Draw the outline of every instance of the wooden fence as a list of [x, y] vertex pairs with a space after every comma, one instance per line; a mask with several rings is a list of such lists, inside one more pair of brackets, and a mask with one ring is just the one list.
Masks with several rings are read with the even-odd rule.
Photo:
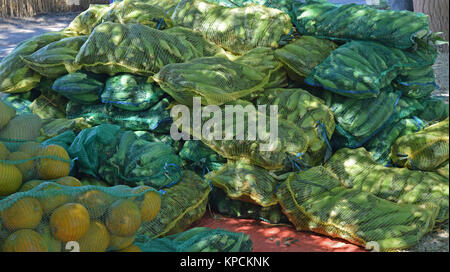
[[79, 11], [84, 10], [88, 8], [90, 4], [107, 4], [111, 1], [107, 0], [0, 0], [0, 17], [30, 17], [38, 14], [54, 12], [60, 12]]

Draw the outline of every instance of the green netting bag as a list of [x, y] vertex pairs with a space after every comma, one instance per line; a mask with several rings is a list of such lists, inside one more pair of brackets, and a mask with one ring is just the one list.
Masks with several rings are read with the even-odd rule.
[[119, 3], [109, 10], [108, 14], [103, 18], [103, 22], [107, 21], [112, 22], [123, 24], [139, 24], [148, 26], [157, 29], [162, 29], [169, 28], [173, 26], [173, 24], [170, 18], [162, 7], [157, 6], [148, 4], [143, 1], [124, 0]]
[[[36, 97], [33, 92], [28, 92], [24, 93], [13, 94], [7, 93], [0, 93], [0, 100], [14, 109], [18, 115], [19, 114], [32, 113], [30, 109], [29, 110], [29, 105], [31, 104], [33, 99]], [[2, 115], [6, 117], [6, 114]]]
[[[51, 119], [43, 120], [43, 124], [41, 130], [41, 134], [37, 140], [41, 142], [57, 136], [68, 131], [78, 134], [81, 130], [90, 127], [82, 118], [76, 119], [56, 118], [58, 119]], [[68, 145], [66, 149], [67, 149], [73, 141], [69, 141], [65, 143]]]
[[303, 82], [304, 78], [310, 74], [314, 67], [318, 65], [328, 57], [328, 55], [338, 46], [333, 42], [328, 40], [316, 38], [312, 36], [302, 36], [279, 49], [275, 50], [275, 55], [285, 66], [288, 71], [289, 76], [294, 80]]
[[397, 139], [392, 146], [391, 152], [391, 156], [393, 163], [401, 167], [406, 167], [410, 169], [419, 170], [430, 171], [434, 170], [449, 159], [449, 119], [447, 118], [446, 120], [430, 126], [421, 131], [413, 134], [405, 135]]
[[69, 175], [71, 165], [71, 161], [67, 152], [63, 147], [54, 144], [48, 145], [39, 144], [36, 140], [13, 139], [13, 138], [6, 139], [2, 137], [0, 139], [0, 197], [11, 195], [18, 191], [25, 182], [38, 179], [43, 180], [51, 180], [61, 178]]
[[66, 112], [66, 118], [71, 119], [84, 118], [88, 124], [94, 125], [98, 125], [106, 123], [115, 124], [127, 129], [139, 131], [142, 130], [147, 130], [165, 133], [169, 131], [171, 119], [167, 108], [170, 104], [168, 98], [164, 98], [146, 111], [139, 111], [137, 112], [120, 109], [111, 105], [103, 104], [85, 105], [70, 101], [67, 105]]
[[4, 103], [1, 99], [0, 102], [0, 130], [6, 125], [7, 125], [10, 120], [16, 115], [16, 111], [15, 108], [8, 103]]
[[94, 28], [101, 23], [110, 10], [114, 8], [116, 4], [110, 5], [95, 4], [91, 4], [87, 10], [79, 14], [69, 25], [64, 31], [70, 33], [72, 32], [77, 35], [90, 35]]
[[150, 83], [146, 83], [147, 78], [140, 77], [129, 74], [122, 74], [109, 78], [106, 82], [105, 87], [101, 95], [101, 101], [105, 104], [111, 104], [116, 107], [121, 109], [133, 111], [140, 111], [149, 109], [159, 101], [165, 93], [155, 84]]
[[290, 224], [288, 219], [281, 210], [281, 206], [278, 204], [266, 207], [263, 207], [259, 205], [246, 202], [229, 198], [225, 192], [214, 186], [210, 194], [209, 204], [212, 212], [225, 216], [235, 218], [248, 219], [252, 219], [266, 222], [272, 224]]
[[419, 131], [424, 128], [424, 122], [416, 117], [414, 118], [406, 118], [396, 122], [390, 124], [385, 126], [379, 133], [367, 142], [364, 146], [373, 156], [373, 159], [379, 163], [385, 165], [389, 165], [391, 160], [390, 157], [390, 153], [391, 147], [395, 140], [400, 137], [406, 135]]
[[312, 95], [308, 92], [302, 89], [284, 89], [278, 88], [276, 89], [268, 89], [261, 93], [256, 100], [256, 105], [277, 105], [279, 118], [290, 121], [300, 128], [304, 129], [310, 140], [309, 147], [306, 153], [302, 158], [304, 162], [311, 166], [317, 165], [323, 163], [330, 156], [332, 151], [329, 141], [335, 130], [335, 125], [334, 116], [330, 109], [325, 105], [324, 101]]
[[176, 7], [180, 1], [181, 0], [130, 0], [130, 2], [143, 3], [157, 7], [162, 8], [167, 14], [166, 13], [167, 18], [171, 18], [172, 15]]
[[200, 0], [181, 0], [177, 6], [171, 18], [175, 24], [191, 28], [204, 34], [207, 39], [215, 43], [228, 51], [238, 54], [242, 54], [258, 46], [278, 48], [282, 36], [288, 34], [292, 30], [292, 26], [289, 15], [279, 10], [255, 4], [242, 7], [229, 8]]
[[74, 72], [74, 67], [73, 63], [80, 49], [87, 40], [89, 36], [78, 36], [76, 37], [71, 37], [62, 39], [51, 43], [42, 48], [30, 55], [22, 57], [25, 63], [32, 69], [41, 75], [48, 78], [57, 78], [70, 72]]
[[436, 221], [441, 222], [449, 218], [449, 180], [434, 172], [416, 171], [403, 168], [398, 168], [386, 167], [374, 161], [371, 154], [363, 148], [353, 149], [344, 148], [337, 151], [324, 166], [329, 171], [333, 172], [341, 181], [365, 192], [373, 194], [381, 198], [400, 204], [407, 204], [422, 205], [426, 203], [433, 203], [438, 209]]
[[427, 98], [422, 99], [419, 101], [423, 106], [423, 110], [417, 114], [418, 117], [423, 120], [429, 122], [441, 121], [448, 117], [449, 117], [449, 105], [442, 99], [435, 97], [429, 97]]
[[137, 232], [143, 228], [143, 224], [151, 221], [158, 213], [161, 202], [161, 195], [152, 188], [133, 188], [126, 186], [105, 187], [101, 186], [80, 186], [76, 187], [63, 185], [53, 182], [44, 182], [30, 190], [14, 194], [0, 201], [0, 215], [3, 224], [0, 242], [3, 252], [62, 252], [67, 251], [98, 252], [126, 250], [134, 242]]
[[295, 3], [293, 9], [293, 22], [300, 33], [304, 35], [313, 35], [319, 37], [341, 40], [361, 40], [376, 41], [386, 45], [402, 49], [411, 48], [415, 43], [417, 39], [424, 39], [432, 33], [429, 27], [428, 16], [422, 13], [416, 13], [404, 10], [400, 11], [394, 10], [380, 10], [369, 7], [365, 5], [349, 4], [343, 5], [331, 3], [327, 1], [314, 0], [303, 3]]
[[195, 59], [185, 63], [170, 64], [163, 67], [160, 72], [153, 77], [163, 90], [178, 102], [185, 105], [192, 105], [194, 97], [202, 97], [202, 104], [222, 105], [227, 102], [233, 101], [245, 96], [253, 92], [261, 90], [268, 82], [270, 74], [264, 74], [257, 69], [248, 65], [231, 61], [221, 57], [205, 57]]
[[449, 161], [448, 161], [442, 165], [437, 169], [436, 170], [437, 173], [442, 176], [448, 180], [450, 175], [449, 172]]
[[382, 91], [379, 96], [375, 98], [363, 99], [354, 99], [348, 98], [338, 95], [331, 95], [325, 99], [330, 109], [334, 113], [336, 124], [336, 133], [340, 136], [339, 138], [333, 137], [333, 142], [339, 142], [334, 146], [346, 146], [354, 148], [358, 147], [364, 144], [377, 134], [392, 118], [396, 112], [401, 96], [401, 92], [395, 92], [391, 90]]
[[140, 185], [147, 185], [157, 189], [169, 187], [183, 179], [180, 167], [181, 163], [180, 157], [176, 155], [174, 149], [169, 145], [159, 142], [149, 142], [138, 138], [133, 132], [128, 131], [118, 135], [118, 141], [115, 146], [108, 147], [108, 156], [101, 155], [101, 160], [98, 172], [101, 177], [110, 184], [124, 184], [133, 186]]
[[41, 76], [29, 68], [22, 58], [35, 52], [41, 48], [53, 42], [69, 37], [69, 35], [62, 32], [48, 32], [28, 39], [20, 43], [10, 54], [0, 61], [0, 92], [13, 93], [19, 93], [26, 92], [32, 89], [40, 82]]
[[183, 171], [183, 181], [182, 181], [171, 187], [164, 190], [161, 204], [161, 208], [157, 216], [151, 222], [145, 223], [142, 229], [138, 234], [146, 235], [150, 239], [156, 238], [178, 233], [183, 231], [187, 228], [194, 222], [200, 219], [205, 214], [209, 194], [211, 190], [209, 184], [191, 171]]
[[240, 160], [235, 162], [229, 162], [218, 170], [208, 173], [204, 179], [211, 180], [213, 185], [225, 191], [230, 198], [248, 202], [265, 207], [276, 205], [278, 202], [274, 194], [275, 189], [279, 182], [274, 178], [264, 169], [250, 164], [244, 160]]
[[[270, 133], [266, 130], [270, 127], [270, 118], [264, 114], [256, 110], [254, 106], [248, 102], [241, 100], [221, 106], [223, 116], [219, 117], [203, 118], [202, 123], [202, 127], [213, 118], [219, 122], [220, 129], [220, 135], [224, 136], [222, 139], [206, 138], [196, 133], [190, 128], [184, 128], [182, 122], [178, 122], [177, 116], [174, 117], [174, 125], [177, 125], [183, 134], [192, 135], [200, 140], [210, 148], [223, 157], [232, 160], [247, 159], [253, 164], [271, 170], [282, 169], [289, 160], [300, 156], [305, 153], [308, 148], [310, 140], [305, 131], [294, 124], [288, 121], [280, 119], [275, 119], [278, 124], [278, 132], [277, 137], [270, 137]], [[249, 112], [251, 120], [261, 124], [265, 122], [266, 133], [261, 133], [254, 139], [248, 136], [249, 121]], [[243, 112], [242, 119], [238, 116], [232, 119], [226, 120], [227, 110], [230, 115], [233, 112]], [[236, 128], [240, 126], [244, 130], [242, 134]], [[253, 109], [256, 114], [251, 114]], [[226, 134], [222, 134], [225, 130]]]
[[0, 131], [0, 141], [8, 141], [12, 140], [13, 142], [17, 141], [18, 143], [26, 141], [34, 141], [40, 134], [40, 130], [42, 127], [42, 120], [38, 115], [34, 114], [23, 114], [13, 116], [8, 122]]
[[275, 56], [274, 50], [270, 48], [266, 47], [258, 47], [249, 51], [245, 54], [235, 60], [236, 63], [245, 64], [254, 68], [260, 72], [264, 74], [270, 74], [269, 81], [263, 88], [279, 88], [288, 86], [288, 81], [287, 74], [282, 64]]
[[203, 176], [207, 171], [211, 171], [216, 170], [223, 166], [226, 160], [207, 146], [200, 141], [196, 140], [187, 140], [183, 145], [179, 153], [180, 158], [186, 161], [187, 166], [191, 166], [195, 170], [201, 170]]
[[52, 89], [59, 94], [64, 96], [70, 100], [83, 104], [91, 104], [95, 103], [99, 101], [99, 97], [103, 90], [105, 84], [96, 77], [88, 73], [80, 72], [76, 72], [61, 77], [55, 80], [52, 86]]
[[412, 69], [399, 76], [393, 81], [393, 85], [397, 90], [401, 90], [404, 95], [408, 97], [416, 98], [420, 98], [427, 97], [435, 90], [439, 88], [435, 81], [435, 75], [432, 66], [423, 68], [416, 69]]
[[297, 230], [307, 230], [334, 237], [343, 239], [361, 246], [379, 251], [391, 251], [410, 247], [417, 243], [423, 235], [432, 230], [438, 209], [433, 203], [426, 203], [422, 205], [399, 204], [380, 198], [356, 188], [345, 188], [336, 176], [320, 166], [303, 172], [294, 173], [279, 187], [277, 194], [284, 212], [295, 226]]
[[232, 232], [220, 229], [213, 229], [205, 227], [196, 227], [183, 232], [162, 238], [150, 239], [146, 236], [137, 236], [135, 243], [143, 252], [251, 252], [252, 248], [252, 242], [249, 235], [244, 233]]
[[147, 76], [155, 74], [164, 66], [171, 63], [179, 63], [203, 56], [201, 51], [200, 53], [191, 43], [179, 36], [138, 24], [122, 24], [106, 22], [95, 28], [85, 44], [84, 44], [76, 58], [75, 65], [79, 68], [83, 67], [85, 69], [96, 73], [113, 75], [124, 72], [139, 75]]
[[381, 90], [390, 85], [397, 76], [413, 69], [426, 68], [433, 64], [437, 56], [437, 50], [430, 46], [422, 46], [415, 50], [403, 50], [392, 47], [388, 47], [376, 42], [362, 41], [351, 41], [337, 48], [320, 64], [315, 67], [305, 80], [309, 85], [318, 86], [344, 96], [355, 98], [365, 98], [378, 96]]

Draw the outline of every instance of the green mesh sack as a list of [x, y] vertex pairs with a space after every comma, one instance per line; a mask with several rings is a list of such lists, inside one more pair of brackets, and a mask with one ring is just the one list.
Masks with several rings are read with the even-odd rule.
[[209, 194], [211, 189], [208, 183], [191, 171], [183, 171], [183, 181], [182, 181], [171, 187], [164, 190], [161, 203], [161, 208], [155, 219], [150, 222], [144, 224], [142, 230], [138, 233], [146, 236], [151, 239], [165, 236], [182, 232], [186, 229], [194, 222], [200, 219], [205, 214]]
[[423, 235], [432, 230], [438, 209], [433, 203], [426, 203], [422, 205], [400, 204], [386, 200], [356, 188], [345, 188], [336, 176], [320, 166], [303, 172], [294, 173], [278, 188], [277, 195], [284, 212], [295, 226], [297, 230], [306, 231], [311, 231], [333, 237], [343, 239], [355, 244], [379, 251], [392, 251], [411, 247], [417, 243]]
[[146, 236], [137, 236], [135, 244], [144, 252], [251, 252], [252, 248], [252, 242], [249, 235], [242, 233], [228, 231], [220, 229], [213, 229], [205, 227], [196, 227], [180, 233], [171, 235], [163, 238], [150, 239]]
[[225, 191], [230, 198], [248, 202], [265, 207], [276, 205], [278, 201], [273, 193], [278, 183], [278, 181], [269, 174], [265, 169], [249, 164], [244, 160], [240, 160], [235, 162], [229, 162], [218, 170], [208, 173], [204, 179], [211, 180], [213, 185]]
[[78, 35], [90, 35], [93, 30], [97, 25], [101, 24], [103, 20], [106, 16], [110, 10], [114, 8], [115, 4], [111, 5], [91, 4], [87, 10], [79, 14], [69, 25], [64, 31], [68, 32], [72, 32]]
[[78, 68], [82, 67], [92, 72], [103, 74], [108, 74], [112, 76], [119, 73], [129, 73], [139, 75], [147, 76], [155, 74], [164, 66], [171, 63], [176, 63], [185, 62], [194, 58], [203, 56], [193, 45], [177, 35], [171, 34], [142, 25], [134, 24], [123, 25], [117, 23], [105, 22], [95, 28], [93, 32], [78, 54], [76, 58], [75, 64]]
[[66, 97], [70, 100], [83, 104], [90, 104], [95, 103], [99, 101], [99, 97], [102, 92], [104, 88], [104, 83], [94, 76], [88, 73], [80, 72], [76, 72], [61, 77], [55, 80], [53, 84], [52, 89], [59, 94]]
[[109, 78], [106, 82], [105, 87], [101, 95], [101, 101], [105, 104], [111, 104], [116, 107], [125, 110], [136, 111], [147, 110], [159, 101], [165, 93], [155, 84], [150, 83], [146, 83], [147, 79], [142, 77], [134, 76], [130, 74], [122, 74]]
[[202, 104], [222, 105], [227, 102], [233, 101], [257, 91], [262, 90], [269, 80], [270, 74], [264, 74], [256, 68], [244, 64], [231, 61], [221, 57], [205, 57], [195, 59], [185, 63], [169, 64], [162, 68], [160, 72], [153, 77], [160, 87], [179, 103], [186, 105], [192, 105], [193, 101], [193, 97], [202, 97]]
[[264, 74], [270, 74], [269, 81], [263, 88], [279, 88], [288, 86], [288, 81], [287, 74], [281, 62], [276, 58], [274, 53], [275, 51], [270, 48], [266, 47], [258, 47], [251, 50], [242, 56], [236, 59], [236, 63], [245, 64], [254, 68], [260, 72]]
[[415, 98], [420, 98], [427, 97], [435, 90], [439, 88], [436, 83], [435, 79], [435, 75], [432, 66], [423, 68], [416, 69], [412, 69], [408, 71], [403, 75], [398, 76], [393, 82], [393, 86], [398, 90], [402, 91], [405, 96]]
[[[223, 157], [232, 160], [247, 159], [252, 164], [271, 170], [283, 169], [288, 159], [298, 157], [305, 153], [308, 148], [310, 140], [304, 130], [295, 126], [295, 124], [285, 120], [277, 119], [278, 125], [278, 134], [276, 139], [270, 139], [270, 133], [266, 131], [270, 127], [270, 118], [264, 114], [256, 110], [254, 106], [248, 102], [240, 100], [222, 106], [222, 112], [226, 113], [217, 120], [217, 116], [202, 119], [202, 127], [212, 118], [219, 122], [221, 128], [220, 135], [224, 136], [220, 140], [216, 138], [205, 138], [189, 128], [185, 128], [179, 120], [174, 117], [174, 124], [181, 130], [183, 134], [192, 135], [196, 138], [200, 139], [203, 143]], [[251, 120], [261, 124], [265, 122], [266, 133], [259, 135], [254, 139], [249, 137], [247, 128], [249, 128], [248, 113], [250, 113]], [[247, 112], [242, 114], [242, 118], [238, 117], [232, 119], [226, 120], [227, 113], [236, 112]], [[242, 134], [236, 128], [240, 126], [244, 130]], [[251, 114], [253, 109], [256, 114]], [[226, 131], [225, 135], [221, 133]]]
[[57, 78], [70, 72], [74, 72], [74, 68], [73, 63], [80, 49], [87, 40], [89, 36], [80, 36], [76, 37], [71, 37], [62, 39], [51, 43], [30, 55], [22, 57], [25, 63], [32, 69], [41, 75], [48, 78]]
[[202, 33], [193, 30], [189, 28], [178, 26], [163, 30], [166, 33], [172, 34], [184, 39], [191, 44], [205, 57], [218, 55], [227, 56], [224, 50], [215, 44], [205, 39]]
[[396, 140], [400, 137], [406, 135], [419, 131], [424, 128], [424, 122], [416, 117], [414, 118], [406, 118], [396, 122], [390, 124], [385, 126], [379, 133], [367, 142], [364, 146], [373, 156], [374, 160], [381, 164], [386, 165], [390, 164], [390, 153], [391, 147]]
[[131, 131], [119, 134], [117, 143], [114, 147], [110, 145], [107, 149], [108, 156], [101, 155], [101, 160], [98, 172], [101, 177], [110, 184], [124, 184], [132, 186], [141, 185], [147, 185], [159, 189], [170, 186], [178, 182], [183, 178], [180, 167], [181, 163], [180, 157], [176, 155], [173, 148], [169, 145], [159, 142], [150, 142], [140, 139]]
[[[28, 92], [24, 93], [13, 94], [7, 93], [0, 93], [0, 100], [4, 102], [6, 104], [15, 109], [16, 113], [19, 114], [31, 113], [29, 106], [32, 102], [35, 97], [32, 93], [33, 92]], [[1, 116], [5, 116], [7, 115], [3, 115]]]
[[66, 112], [66, 118], [71, 119], [84, 118], [89, 125], [98, 125], [106, 123], [115, 124], [127, 129], [139, 131], [140, 130], [146, 130], [160, 132], [164, 133], [169, 131], [171, 119], [167, 108], [170, 104], [168, 98], [164, 98], [146, 111], [139, 111], [137, 112], [120, 109], [111, 105], [103, 104], [85, 105], [70, 101], [67, 105]]
[[6, 125], [7, 125], [10, 120], [16, 115], [16, 111], [14, 107], [9, 104], [8, 102], [6, 103], [1, 100], [0, 101], [0, 130]]
[[371, 154], [363, 148], [353, 149], [344, 148], [337, 151], [324, 166], [329, 171], [333, 172], [341, 181], [365, 192], [373, 194], [381, 198], [400, 204], [408, 204], [421, 205], [430, 202], [439, 208], [436, 221], [441, 222], [449, 218], [449, 184], [447, 179], [434, 172], [415, 171], [404, 168], [398, 168], [386, 167], [374, 161]]
[[325, 98], [330, 109], [334, 113], [336, 124], [336, 134], [341, 137], [332, 140], [339, 142], [336, 146], [346, 146], [354, 148], [358, 147], [364, 144], [377, 134], [392, 118], [396, 111], [401, 97], [401, 92], [396, 92], [388, 89], [380, 93], [379, 97], [364, 99], [354, 99], [348, 98], [338, 95], [331, 95]]
[[7, 122], [0, 130], [0, 141], [16, 141], [19, 143], [23, 141], [34, 141], [40, 134], [40, 130], [42, 127], [42, 120], [38, 115], [34, 114], [22, 114], [20, 115], [16, 115]]
[[171, 134], [164, 134], [154, 133], [146, 131], [134, 131], [134, 132], [138, 138], [149, 142], [158, 142], [166, 144], [172, 146], [176, 152], [177, 153], [182, 148], [184, 143], [181, 141], [176, 141], [169, 135]]
[[66, 251], [95, 252], [118, 251], [127, 249], [134, 242], [137, 232], [143, 228], [143, 224], [150, 222], [159, 211], [161, 200], [160, 194], [151, 188], [133, 188], [125, 186], [106, 187], [89, 185], [76, 187], [66, 186], [53, 182], [44, 182], [30, 190], [14, 194], [0, 201], [0, 215], [3, 224], [0, 244], [3, 252], [62, 252]]
[[416, 13], [408, 11], [388, 10], [380, 10], [369, 7], [365, 5], [349, 4], [346, 5], [334, 4], [327, 1], [314, 0], [303, 3], [295, 3], [293, 9], [293, 22], [300, 33], [304, 35], [313, 35], [319, 37], [341, 40], [361, 40], [376, 41], [386, 45], [403, 49], [410, 48], [415, 44], [416, 40], [428, 37], [431, 33], [429, 26], [428, 17], [422, 13]]
[[0, 140], [0, 196], [7, 196], [13, 194], [18, 191], [25, 182], [38, 179], [43, 180], [51, 180], [61, 178], [69, 175], [71, 165], [71, 161], [66, 150], [63, 147], [55, 145], [44, 145], [40, 144], [34, 140], [12, 139], [6, 139], [2, 137]]
[[145, 25], [157, 29], [162, 29], [169, 28], [173, 26], [173, 24], [170, 18], [162, 7], [157, 6], [148, 4], [143, 1], [124, 0], [120, 2], [111, 9], [108, 13], [103, 19], [104, 23], [106, 21], [118, 23], [123, 24], [138, 24]]
[[304, 78], [310, 74], [314, 67], [318, 65], [328, 57], [328, 56], [337, 46], [334, 42], [324, 39], [320, 39], [310, 36], [302, 36], [279, 49], [275, 50], [275, 55], [284, 65], [289, 72], [290, 78], [303, 82]]
[[[41, 130], [41, 134], [38, 139], [38, 141], [43, 141], [57, 136], [68, 131], [78, 134], [81, 130], [90, 127], [82, 118], [76, 119], [72, 119], [58, 118], [56, 119], [51, 119], [43, 120], [43, 124]], [[73, 141], [69, 141], [66, 150]]]
[[207, 171], [211, 171], [219, 169], [227, 161], [200, 141], [196, 140], [187, 140], [183, 145], [179, 153], [180, 158], [186, 161], [188, 165], [193, 167], [195, 169], [201, 170], [203, 176]]
[[307, 164], [312, 166], [320, 164], [326, 160], [331, 154], [331, 147], [329, 141], [335, 130], [335, 123], [333, 114], [329, 108], [325, 105], [324, 101], [312, 95], [308, 92], [302, 89], [284, 89], [279, 88], [275, 89], [268, 89], [259, 95], [256, 101], [256, 105], [277, 105], [279, 118], [289, 121], [297, 125], [297, 127], [304, 129], [310, 140], [309, 147], [306, 153], [302, 158]]
[[130, 0], [130, 2], [144, 3], [150, 5], [164, 9], [165, 12], [167, 12], [166, 16], [168, 17], [166, 18], [171, 18], [172, 15], [180, 0]]
[[401, 167], [406, 167], [410, 169], [418, 170], [431, 171], [437, 168], [449, 159], [449, 119], [447, 118], [446, 120], [430, 126], [421, 131], [398, 138], [392, 146], [391, 152], [391, 156], [393, 163]]
[[437, 169], [436, 168], [436, 173], [437, 173], [447, 179], [449, 179], [449, 161], [448, 161], [442, 165]]
[[448, 117], [449, 115], [449, 105], [442, 99], [435, 97], [429, 97], [427, 98], [421, 99], [420, 102], [423, 106], [423, 110], [417, 114], [418, 117], [423, 120], [428, 122], [441, 121]]
[[217, 3], [221, 5], [221, 6], [232, 7], [241, 7], [245, 5], [252, 4], [257, 4], [267, 6], [267, 7], [279, 9], [284, 11], [285, 12], [289, 12], [292, 8], [293, 0], [230, 0], [205, 0], [212, 3]]
[[229, 8], [199, 0], [182, 0], [178, 5], [171, 18], [175, 24], [191, 28], [204, 34], [207, 39], [215, 43], [221, 47], [231, 52], [238, 54], [242, 54], [258, 46], [278, 48], [282, 36], [290, 33], [292, 26], [289, 15], [280, 10], [269, 8], [259, 5], [250, 5], [242, 7]]
[[406, 70], [416, 69], [428, 67], [433, 64], [437, 56], [437, 50], [430, 46], [422, 46], [416, 50], [402, 50], [395, 48], [385, 46], [379, 43], [366, 41], [351, 41], [337, 48], [321, 63], [315, 67], [305, 80], [309, 85], [318, 86], [344, 96], [355, 98], [364, 98], [375, 97], [379, 95], [380, 90], [388, 86], [399, 74], [404, 74]]
[[22, 42], [7, 56], [0, 61], [0, 92], [13, 93], [21, 93], [26, 92], [32, 89], [40, 82], [41, 76], [37, 73], [29, 68], [22, 58], [35, 52], [41, 48], [53, 42], [69, 37], [69, 35], [61, 32], [48, 32], [28, 39]]
[[234, 218], [247, 219], [252, 219], [266, 222], [272, 224], [290, 224], [288, 218], [284, 215], [279, 204], [266, 207], [251, 203], [233, 199], [227, 196], [226, 192], [216, 187], [213, 187], [210, 196], [209, 204], [212, 212], [225, 216]]

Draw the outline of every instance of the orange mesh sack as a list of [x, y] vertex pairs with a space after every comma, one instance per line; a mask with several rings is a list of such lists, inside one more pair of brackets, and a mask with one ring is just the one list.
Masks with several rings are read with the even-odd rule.
[[406, 167], [410, 169], [418, 170], [431, 171], [436, 169], [449, 160], [449, 119], [448, 117], [443, 121], [435, 124], [428, 127], [421, 131], [415, 133], [402, 136], [396, 140], [391, 149], [390, 157], [395, 164], [401, 167]]

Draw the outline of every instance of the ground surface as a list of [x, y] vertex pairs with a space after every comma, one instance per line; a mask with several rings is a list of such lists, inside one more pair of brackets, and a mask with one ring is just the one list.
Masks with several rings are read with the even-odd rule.
[[[57, 31], [67, 26], [77, 14], [75, 13], [66, 13], [58, 15], [53, 14], [36, 16], [37, 17], [22, 19], [0, 19], [0, 60], [13, 50], [18, 43], [33, 36], [49, 31]], [[435, 231], [426, 235], [417, 246], [408, 251], [449, 251], [449, 238], [448, 221], [436, 227]], [[445, 99], [448, 104], [449, 94], [449, 57], [448, 53], [441, 53], [438, 58], [434, 67], [436, 74], [436, 78], [437, 82], [440, 87], [434, 94]], [[364, 3], [364, 0], [335, 0], [336, 3]], [[347, 251], [351, 246], [339, 246], [339, 250]], [[311, 236], [311, 241], [315, 239], [315, 236]]]

